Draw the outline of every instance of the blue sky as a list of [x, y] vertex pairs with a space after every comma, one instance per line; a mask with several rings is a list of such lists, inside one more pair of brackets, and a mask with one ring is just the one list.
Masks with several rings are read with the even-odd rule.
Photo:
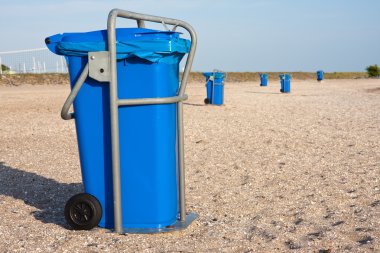
[[[0, 51], [44, 47], [44, 38], [57, 33], [89, 31], [105, 28], [108, 13], [113, 7], [138, 12], [181, 19], [191, 24], [198, 33], [199, 43], [193, 70], [204, 71], [218, 68], [227, 71], [313, 71], [320, 69], [331, 72], [338, 71], [364, 71], [365, 67], [372, 64], [380, 64], [380, 0], [322, 0], [318, 1], [304, 0], [202, 0], [110, 0], [106, 1], [74, 0], [59, 1], [35, 0], [14, 0], [2, 2], [0, 10], [0, 22], [2, 26], [0, 38]], [[135, 22], [118, 22], [120, 27], [134, 26]]]

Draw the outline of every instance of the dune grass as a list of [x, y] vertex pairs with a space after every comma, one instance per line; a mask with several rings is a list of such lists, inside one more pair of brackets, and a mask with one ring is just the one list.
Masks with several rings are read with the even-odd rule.
[[[67, 84], [69, 80], [68, 74], [4, 74], [0, 76], [0, 85], [16, 85], [14, 86], [25, 84], [39, 85], [44, 84]], [[259, 72], [227, 72], [226, 82], [243, 82], [260, 81]], [[316, 79], [316, 74], [309, 72], [266, 72], [269, 80], [278, 80], [281, 73], [287, 73], [291, 74], [293, 80], [299, 80]], [[349, 79], [368, 78], [368, 74], [365, 72], [334, 72], [332, 73], [325, 73], [325, 79]], [[192, 72], [189, 77], [189, 82], [204, 82], [205, 78], [202, 74], [202, 72]]]

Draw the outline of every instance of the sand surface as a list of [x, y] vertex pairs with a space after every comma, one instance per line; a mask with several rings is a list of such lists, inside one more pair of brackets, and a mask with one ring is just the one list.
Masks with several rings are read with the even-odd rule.
[[0, 85], [0, 252], [380, 252], [380, 80], [328, 80], [321, 83], [314, 81], [292, 81], [292, 93], [280, 94], [278, 81], [262, 88], [256, 83], [225, 83], [225, 106], [204, 106], [205, 89], [202, 83], [190, 83], [187, 92], [190, 98], [185, 104], [185, 147], [187, 210], [198, 213], [199, 217], [186, 231], [149, 235], [128, 234], [120, 235], [98, 228], [88, 231], [74, 231], [69, 228], [63, 217], [63, 206], [72, 195], [82, 192], [82, 188], [74, 122], [60, 120], [60, 109], [69, 91], [67, 86], [59, 85], [6, 87]]

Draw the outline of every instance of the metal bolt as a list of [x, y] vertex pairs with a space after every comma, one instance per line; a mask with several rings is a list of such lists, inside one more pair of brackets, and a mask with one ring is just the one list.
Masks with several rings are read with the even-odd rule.
[[95, 56], [93, 55], [89, 58], [92, 60], [96, 59], [95, 58]]

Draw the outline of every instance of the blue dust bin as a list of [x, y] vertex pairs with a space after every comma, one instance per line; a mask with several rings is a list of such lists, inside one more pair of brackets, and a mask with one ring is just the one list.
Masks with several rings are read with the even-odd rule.
[[203, 75], [205, 76], [206, 80], [206, 94], [207, 96], [204, 101], [207, 104], [222, 105], [224, 101], [224, 80], [226, 76], [227, 75], [223, 72], [204, 72]]
[[[178, 104], [155, 104], [153, 105], [136, 105], [119, 107], [120, 175], [121, 190], [122, 222], [123, 228], [160, 228], [169, 226], [176, 222], [179, 208], [178, 203], [177, 171], [178, 167], [177, 154], [176, 110]], [[179, 37], [180, 33], [139, 28], [116, 29], [116, 38], [118, 94], [120, 99], [137, 98], [152, 98], [176, 96], [179, 86], [179, 63], [185, 54], [189, 52], [190, 42]], [[99, 227], [114, 229], [114, 216], [111, 147], [109, 82], [102, 83], [87, 77], [74, 102], [75, 120], [82, 176], [85, 193], [90, 194], [98, 199], [103, 209]], [[54, 53], [65, 56], [69, 67], [70, 80], [72, 89], [88, 60], [88, 52], [107, 51], [107, 30], [84, 33], [71, 33], [59, 34], [49, 37], [46, 42], [49, 49]]]
[[281, 87], [280, 91], [283, 93], [289, 93], [290, 91], [290, 82], [291, 78], [290, 74], [280, 74], [279, 77], [280, 77]]
[[260, 74], [260, 82], [261, 80], [260, 86], [267, 86], [267, 80], [268, 82], [267, 78], [267, 74]]
[[324, 72], [322, 70], [318, 70], [320, 71], [317, 71], [317, 81], [322, 81], [324, 78]]

